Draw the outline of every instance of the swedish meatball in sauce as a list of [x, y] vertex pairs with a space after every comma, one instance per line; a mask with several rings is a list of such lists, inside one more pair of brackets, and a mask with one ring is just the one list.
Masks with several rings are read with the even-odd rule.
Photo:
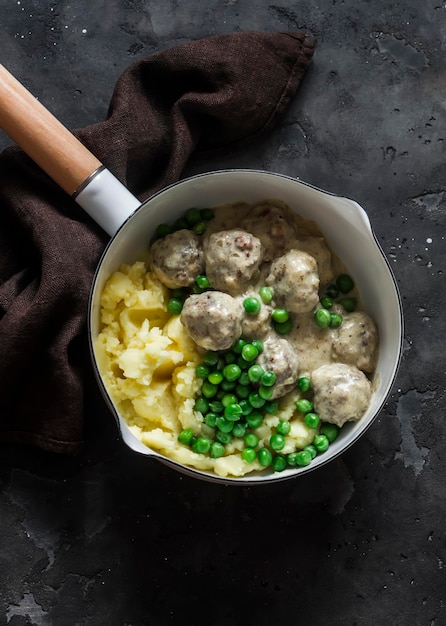
[[150, 267], [155, 276], [165, 285], [170, 288], [176, 288], [185, 287], [191, 285], [199, 274], [201, 274], [204, 268], [204, 255], [199, 237], [192, 231], [187, 229], [182, 229], [167, 235], [163, 238], [156, 241], [152, 244], [150, 252]]
[[204, 261], [207, 276], [214, 289], [236, 295], [249, 287], [251, 281], [258, 270], [263, 259], [264, 249], [260, 240], [249, 232], [239, 229], [230, 229], [214, 233], [204, 240]]
[[228, 294], [216, 291], [209, 291], [204, 293], [191, 295], [186, 300], [181, 315], [181, 321], [188, 331], [192, 338], [201, 348], [214, 351], [229, 349], [241, 335], [242, 328], [241, 324], [243, 315], [243, 309], [238, 301]]

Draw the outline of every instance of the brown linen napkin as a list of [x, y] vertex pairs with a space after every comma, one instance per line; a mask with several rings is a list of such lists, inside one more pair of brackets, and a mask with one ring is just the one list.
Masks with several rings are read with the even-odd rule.
[[[96, 265], [108, 238], [74, 202], [17, 148], [11, 148], [0, 154], [0, 442], [28, 443], [53, 452], [73, 452], [79, 449], [83, 435], [83, 374], [92, 375], [86, 351], [85, 330], [89, 290]], [[192, 152], [214, 152], [238, 147], [272, 127], [295, 93], [312, 57], [316, 40], [302, 33], [268, 33], [247, 32], [212, 37], [169, 49], [138, 62], [123, 73], [117, 82], [107, 120], [74, 133], [140, 200], [179, 178]]]

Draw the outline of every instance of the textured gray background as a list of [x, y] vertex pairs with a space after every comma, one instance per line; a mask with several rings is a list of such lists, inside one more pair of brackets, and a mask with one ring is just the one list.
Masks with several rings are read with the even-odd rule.
[[[117, 77], [131, 62], [173, 45], [219, 33], [248, 30], [276, 31], [305, 30], [318, 37], [318, 47], [301, 91], [274, 132], [248, 150], [206, 163], [192, 162], [186, 173], [229, 166], [264, 168], [299, 177], [324, 189], [354, 198], [366, 208], [378, 238], [392, 265], [403, 296], [406, 320], [405, 350], [399, 376], [385, 409], [365, 436], [343, 457], [309, 476], [273, 487], [231, 488], [198, 482], [132, 454], [119, 443], [113, 424], [93, 384], [88, 401], [86, 447], [79, 460], [59, 459], [4, 446], [0, 451], [0, 625], [159, 626], [167, 624], [224, 626], [281, 623], [351, 626], [443, 626], [446, 622], [445, 478], [446, 432], [444, 409], [446, 302], [444, 286], [446, 217], [445, 149], [446, 131], [446, 4], [441, 0], [325, 0], [271, 4], [263, 0], [152, 1], [0, 0], [0, 45], [2, 62], [71, 129], [103, 120]], [[1, 149], [10, 143], [0, 135]]]

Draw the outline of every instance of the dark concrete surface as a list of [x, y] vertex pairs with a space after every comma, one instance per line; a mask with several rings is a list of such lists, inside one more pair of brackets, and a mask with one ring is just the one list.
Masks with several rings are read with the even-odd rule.
[[[366, 208], [378, 238], [392, 265], [405, 303], [406, 332], [404, 356], [396, 384], [382, 413], [362, 439], [340, 459], [303, 478], [268, 487], [226, 487], [190, 479], [126, 450], [118, 439], [115, 427], [92, 381], [87, 406], [86, 445], [79, 459], [54, 458], [31, 450], [2, 447], [0, 453], [0, 625], [114, 626], [310, 624], [314, 626], [444, 626], [446, 622], [446, 481], [445, 360], [446, 170], [446, 5], [443, 0], [321, 0], [310, 2], [283, 0], [273, 5], [263, 0], [184, 0], [2, 0], [0, 7], [0, 59], [71, 129], [103, 120], [117, 75], [133, 61], [172, 45], [219, 33], [243, 30], [306, 30], [318, 36], [318, 48], [302, 89], [276, 130], [256, 146], [213, 163], [193, 163], [187, 173], [229, 166], [264, 168], [296, 176], [325, 189], [356, 199]], [[0, 148], [10, 141], [1, 135]]]

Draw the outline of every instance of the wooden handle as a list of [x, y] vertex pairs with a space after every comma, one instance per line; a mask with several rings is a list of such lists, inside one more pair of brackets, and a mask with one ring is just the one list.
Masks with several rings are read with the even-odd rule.
[[71, 195], [103, 164], [64, 126], [19, 82], [0, 64], [0, 127], [63, 189]]

